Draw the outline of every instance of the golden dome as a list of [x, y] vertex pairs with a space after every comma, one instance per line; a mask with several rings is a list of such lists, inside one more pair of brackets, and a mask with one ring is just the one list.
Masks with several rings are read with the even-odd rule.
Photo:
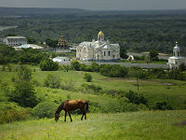
[[98, 34], [98, 36], [104, 36], [104, 34], [101, 30]]

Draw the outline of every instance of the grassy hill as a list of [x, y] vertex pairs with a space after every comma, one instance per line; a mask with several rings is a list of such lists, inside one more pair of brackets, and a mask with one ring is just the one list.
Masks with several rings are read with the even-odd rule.
[[[100, 100], [100, 104], [102, 107], [101, 102], [108, 102], [116, 100], [111, 97], [102, 95], [97, 95], [87, 92], [83, 93], [77, 89], [81, 88], [82, 83], [83, 84], [89, 84], [89, 85], [93, 84], [97, 86], [101, 86], [103, 89], [108, 90], [125, 90], [126, 92], [130, 90], [142, 94], [148, 99], [149, 103], [148, 103], [150, 107], [153, 107], [156, 102], [161, 101], [167, 101], [173, 108], [174, 109], [185, 109], [186, 107], [186, 83], [185, 81], [173, 80], [139, 80], [139, 91], [137, 91], [136, 83], [136, 79], [118, 78], [111, 78], [103, 76], [98, 73], [89, 73], [93, 76], [93, 81], [88, 83], [83, 79], [85, 72], [75, 71], [64, 72], [62, 71], [48, 72], [44, 72], [39, 70], [38, 67], [32, 67], [32, 69], [35, 69], [32, 76], [33, 80], [36, 84], [36, 91], [38, 95], [38, 96], [43, 97], [46, 93], [51, 98], [53, 98], [53, 100], [58, 100], [60, 97], [62, 101], [68, 99], [66, 98], [75, 99], [80, 98], [93, 101], [91, 102], [96, 102]], [[69, 91], [60, 89], [54, 89], [43, 87], [44, 80], [45, 80], [48, 74], [54, 74], [61, 78], [62, 82], [72, 80], [75, 91], [73, 90]], [[15, 77], [16, 73], [17, 72], [0, 72], [0, 74], [1, 84], [6, 83], [10, 86], [12, 85], [12, 80], [11, 82], [12, 77]], [[5, 98], [4, 94], [0, 94], [1, 97], [2, 95], [1, 101]]]
[[54, 140], [67, 139], [123, 139], [132, 140], [136, 139], [141, 140], [159, 140], [163, 139], [180, 140], [186, 140], [185, 130], [186, 132], [186, 126], [182, 126], [180, 123], [186, 120], [186, 111], [184, 110], [182, 111], [168, 111], [160, 112], [162, 111], [151, 112], [153, 111], [147, 112], [121, 113], [111, 114], [93, 114], [89, 113], [87, 121], [80, 121], [80, 116], [72, 115], [73, 121], [71, 124], [68, 117], [66, 123], [62, 120], [65, 118], [61, 118], [57, 123], [52, 119], [28, 120], [29, 121], [16, 122], [9, 124], [5, 124], [0, 126], [0, 139], [3, 140], [9, 139], [34, 140], [38, 139], [39, 140], [56, 139]]
[[[136, 85], [136, 79], [130, 78], [112, 78], [100, 75], [99, 73], [90, 73], [93, 78], [92, 82], [86, 82], [84, 78], [83, 79], [85, 72], [77, 71], [68, 71], [70, 72], [59, 71], [43, 72], [36, 66], [29, 66], [32, 70], [32, 81], [35, 86], [35, 90], [37, 94], [37, 98], [42, 102], [52, 102], [58, 105], [63, 101], [67, 99], [83, 99], [88, 101], [90, 106], [90, 113], [87, 114], [87, 121], [80, 121], [80, 116], [77, 112], [72, 114], [73, 123], [72, 124], [67, 116], [67, 123], [64, 122], [64, 112], [62, 111], [60, 120], [56, 123], [53, 118], [51, 119], [39, 119], [36, 117], [27, 115], [27, 119], [23, 121], [15, 121], [11, 123], [0, 124], [0, 139], [11, 139], [22, 140], [27, 139], [29, 140], [66, 139], [139, 139], [147, 140], [152, 139], [156, 140], [159, 139], [177, 139], [182, 140], [186, 139], [185, 134], [186, 125], [182, 125], [186, 120], [186, 97], [186, 82], [177, 80], [139, 80], [140, 89], [138, 92]], [[129, 111], [133, 111], [141, 105], [138, 105], [127, 102], [127, 98], [123, 97], [121, 100], [106, 93], [95, 93], [89, 90], [82, 90], [82, 84], [100, 86], [105, 91], [123, 90], [127, 92], [131, 90], [139, 94], [143, 94], [148, 101], [148, 106], [151, 110], [156, 102], [166, 101], [171, 105], [174, 110], [170, 111], [149, 111], [127, 112]], [[4, 107], [11, 105], [15, 108], [15, 106], [12, 102], [8, 101], [6, 94], [13, 89], [13, 81], [16, 77], [16, 72], [0, 71], [0, 117]], [[47, 88], [49, 87], [44, 87], [44, 82], [48, 74], [53, 74], [62, 79], [62, 83], [71, 82], [71, 88], [70, 90]], [[33, 109], [28, 109], [31, 113]], [[126, 108], [122, 111], [121, 107]], [[22, 110], [19, 106], [18, 110]]]

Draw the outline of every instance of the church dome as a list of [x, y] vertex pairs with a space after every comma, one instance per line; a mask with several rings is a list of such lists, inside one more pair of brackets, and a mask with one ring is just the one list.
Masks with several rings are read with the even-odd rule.
[[180, 48], [177, 44], [177, 42], [175, 48], [174, 46], [174, 51], [180, 51]]
[[104, 36], [104, 34], [101, 30], [98, 34], [98, 36]]
[[98, 34], [98, 41], [104, 41], [104, 34], [101, 30]]

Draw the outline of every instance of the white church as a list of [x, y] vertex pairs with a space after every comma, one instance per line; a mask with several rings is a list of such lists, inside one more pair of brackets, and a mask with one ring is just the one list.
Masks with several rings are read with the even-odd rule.
[[76, 49], [76, 58], [80, 60], [93, 61], [116, 61], [120, 59], [120, 48], [119, 44], [111, 44], [108, 39], [106, 42], [104, 38], [104, 34], [101, 30], [98, 34], [98, 39], [96, 40], [93, 39], [92, 42], [89, 42], [85, 41], [79, 44]]
[[168, 62], [169, 68], [172, 69], [178, 69], [181, 64], [184, 64], [186, 67], [186, 61], [185, 57], [182, 57], [180, 53], [180, 48], [177, 43], [176, 41], [176, 45], [173, 49], [173, 56], [169, 57]]

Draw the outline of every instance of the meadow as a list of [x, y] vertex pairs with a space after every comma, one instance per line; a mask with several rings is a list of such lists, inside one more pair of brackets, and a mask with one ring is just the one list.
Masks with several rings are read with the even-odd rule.
[[[139, 92], [136, 85], [138, 81], [134, 78], [112, 78], [93, 72], [88, 72], [93, 76], [92, 82], [87, 82], [83, 77], [86, 72], [78, 71], [70, 71], [66, 72], [62, 71], [42, 71], [36, 66], [29, 66], [32, 70], [32, 81], [35, 86], [35, 90], [37, 94], [37, 98], [41, 101], [54, 102], [59, 105], [63, 101], [69, 99], [83, 99], [88, 101], [90, 105], [90, 110], [85, 121], [80, 121], [81, 116], [77, 113], [73, 113], [72, 116], [73, 121], [72, 124], [67, 116], [67, 123], [64, 122], [64, 112], [62, 111], [60, 119], [56, 124], [53, 118], [44, 118], [40, 119], [36, 117], [30, 117], [23, 121], [15, 121], [11, 123], [0, 124], [0, 139], [15, 139], [19, 140], [24, 139], [33, 140], [37, 139], [41, 140], [52, 139], [128, 139], [141, 139], [145, 140], [154, 139], [176, 139], [182, 140], [186, 139], [185, 133], [186, 127], [182, 124], [186, 119], [186, 97], [186, 81], [174, 80], [151, 79], [145, 80], [139, 80]], [[123, 112], [119, 110], [120, 106], [119, 99], [107, 94], [94, 94], [96, 93], [81, 90], [83, 84], [101, 86], [105, 90], [123, 90], [127, 92], [131, 90], [139, 94], [143, 94], [148, 100], [148, 107], [150, 108], [154, 106], [157, 101], [166, 101], [171, 105], [174, 110], [166, 111], [144, 111], [143, 109], [136, 112], [129, 112], [127, 111]], [[16, 72], [0, 71], [0, 82], [1, 86], [0, 91], [0, 103], [1, 105], [0, 110], [5, 105], [11, 104], [6, 95], [13, 87], [12, 77], [16, 78]], [[44, 87], [44, 82], [48, 74], [53, 74], [62, 79], [62, 83], [70, 80], [73, 88], [69, 90], [65, 90], [60, 88], [56, 89], [52, 88]]]
[[186, 139], [185, 130], [186, 132], [186, 127], [181, 124], [186, 119], [185, 115], [186, 111], [157, 111], [155, 112], [151, 111], [146, 112], [121, 113], [109, 114], [93, 114], [91, 113], [87, 114], [88, 118], [86, 121], [80, 121], [80, 115], [72, 115], [73, 121], [74, 122], [70, 122], [69, 118], [67, 118], [67, 122], [63, 122], [62, 117], [57, 124], [54, 119], [50, 119], [30, 120], [17, 122], [6, 124], [0, 126], [0, 139], [3, 140], [11, 139], [18, 140], [49, 140], [53, 139], [57, 140], [64, 139], [116, 139], [131, 140], [135, 139], [142, 140], [161, 140], [165, 139], [178, 140], [182, 140]]

